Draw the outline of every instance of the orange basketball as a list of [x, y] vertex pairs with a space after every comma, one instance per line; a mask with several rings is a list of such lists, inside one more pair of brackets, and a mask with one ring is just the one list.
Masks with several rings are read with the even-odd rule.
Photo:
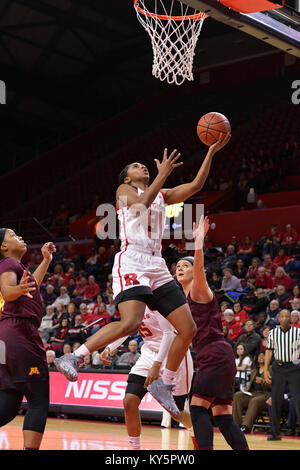
[[223, 133], [224, 135], [232, 130], [228, 119], [224, 115], [217, 112], [210, 112], [201, 117], [197, 125], [197, 134], [199, 138], [204, 144], [209, 146], [215, 143]]

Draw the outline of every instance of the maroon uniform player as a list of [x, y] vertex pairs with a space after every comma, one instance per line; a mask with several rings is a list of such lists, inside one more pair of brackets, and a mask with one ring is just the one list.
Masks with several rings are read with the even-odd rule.
[[194, 431], [199, 450], [213, 450], [213, 428], [208, 411], [210, 407], [215, 421], [228, 444], [235, 450], [248, 450], [248, 446], [244, 435], [232, 418], [232, 407], [233, 387], [236, 370], [234, 353], [231, 346], [225, 341], [223, 333], [219, 306], [216, 298], [207, 283], [204, 268], [203, 244], [205, 236], [209, 228], [209, 220], [202, 217], [197, 230], [194, 223], [195, 256], [183, 258], [177, 262], [176, 272], [177, 280], [181, 283], [189, 304], [193, 318], [197, 326], [197, 332], [193, 340], [196, 354], [197, 373], [193, 383], [191, 404], [190, 408]]
[[20, 261], [28, 249], [26, 243], [10, 229], [2, 228], [0, 232], [0, 369], [0, 427], [11, 421], [17, 414], [24, 395], [27, 400], [28, 406], [23, 425], [24, 449], [29, 450], [39, 450], [47, 418], [49, 405], [49, 377], [45, 351], [38, 330], [42, 316], [42, 305], [38, 286], [42, 281], [52, 259], [52, 254], [55, 250], [55, 246], [50, 242], [43, 245], [42, 250], [43, 260], [32, 276]]

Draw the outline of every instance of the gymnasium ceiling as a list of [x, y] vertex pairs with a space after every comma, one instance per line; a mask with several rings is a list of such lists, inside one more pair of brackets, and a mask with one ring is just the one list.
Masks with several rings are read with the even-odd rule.
[[[162, 91], [166, 86], [151, 76], [152, 52], [148, 36], [137, 20], [131, 0], [0, 0], [0, 79], [5, 81], [7, 89], [7, 105], [0, 107], [2, 173], [33, 155], [37, 141], [41, 142], [39, 149], [43, 149], [44, 141], [51, 146], [83, 128], [110, 117], [140, 101], [151, 94]], [[204, 25], [198, 45], [195, 66], [205, 68], [209, 65], [274, 51], [271, 46], [209, 18]]]

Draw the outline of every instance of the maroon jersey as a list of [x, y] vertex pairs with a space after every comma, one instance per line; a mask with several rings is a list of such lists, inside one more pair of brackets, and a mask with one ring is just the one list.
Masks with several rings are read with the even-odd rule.
[[204, 304], [196, 302], [191, 299], [190, 294], [188, 294], [187, 299], [192, 315], [197, 327], [197, 332], [193, 340], [193, 344], [196, 350], [199, 351], [206, 345], [220, 339], [224, 338], [223, 330], [219, 306], [214, 294], [212, 301]]
[[[8, 318], [25, 318], [33, 320], [36, 325], [39, 326], [43, 315], [42, 310], [42, 304], [40, 296], [40, 292], [37, 283], [36, 285], [36, 289], [31, 292], [32, 298], [23, 295], [14, 301], [10, 301], [0, 302], [1, 320]], [[26, 270], [25, 266], [14, 258], [10, 257], [0, 260], [0, 275], [6, 272], [14, 272], [17, 277], [17, 284], [19, 283], [22, 277], [24, 270]], [[30, 281], [35, 281], [36, 283], [34, 276], [28, 272]]]
[[189, 293], [187, 297], [188, 302], [193, 318], [197, 326], [197, 332], [193, 340], [193, 344], [196, 352], [196, 360], [197, 372], [193, 384], [192, 394], [196, 396], [214, 398], [214, 404], [232, 404], [233, 386], [236, 370], [234, 353], [230, 344], [226, 342], [224, 337], [219, 306], [215, 294], [211, 302], [204, 304], [198, 303], [192, 300]]

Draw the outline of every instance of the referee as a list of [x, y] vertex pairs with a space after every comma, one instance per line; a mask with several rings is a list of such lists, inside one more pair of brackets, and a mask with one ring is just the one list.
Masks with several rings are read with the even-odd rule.
[[[271, 330], [268, 336], [265, 358], [264, 375], [266, 383], [272, 383], [272, 409], [271, 413], [272, 419], [272, 434], [268, 436], [268, 440], [280, 440], [280, 423], [281, 409], [285, 387], [288, 386], [295, 403], [296, 411], [298, 419], [300, 419], [300, 361], [299, 357], [300, 337], [300, 329], [290, 325], [291, 315], [287, 309], [280, 310], [279, 319], [280, 326]], [[272, 358], [274, 352], [274, 360], [272, 363], [272, 376], [270, 375], [269, 368]]]

